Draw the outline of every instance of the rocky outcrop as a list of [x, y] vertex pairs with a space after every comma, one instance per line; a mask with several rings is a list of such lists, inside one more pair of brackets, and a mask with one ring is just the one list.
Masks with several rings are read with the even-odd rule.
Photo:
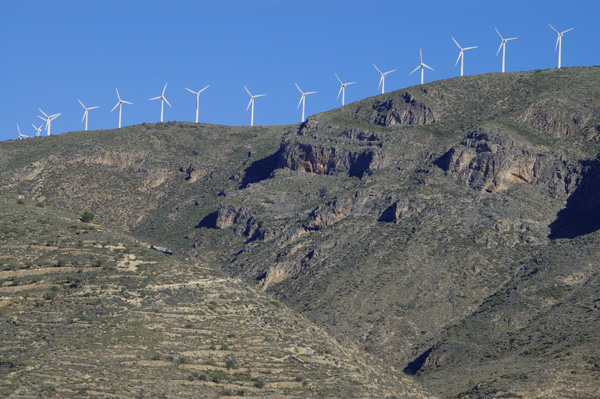
[[236, 234], [244, 235], [246, 237], [250, 240], [260, 239], [261, 240], [268, 241], [273, 238], [273, 234], [266, 231], [262, 222], [257, 221], [255, 212], [251, 209], [247, 207], [243, 207], [232, 205], [220, 205], [218, 209], [217, 218], [215, 226], [219, 229], [223, 229], [233, 227]]
[[414, 216], [421, 213], [425, 209], [425, 205], [420, 201], [405, 198], [395, 202], [384, 211], [379, 218], [379, 221], [387, 222], [398, 223], [403, 219]]
[[326, 174], [347, 173], [351, 176], [361, 176], [366, 173], [385, 167], [391, 163], [391, 159], [384, 153], [371, 148], [354, 150], [348, 149], [343, 146], [332, 146], [308, 143], [304, 143], [294, 140], [283, 141], [279, 153], [278, 168], [287, 168], [313, 174]]
[[190, 165], [180, 167], [180, 172], [182, 172], [186, 174], [185, 180], [189, 182], [189, 183], [193, 183], [207, 174], [206, 170], [203, 170], [205, 169], [199, 167], [193, 163], [188, 164]]
[[442, 157], [438, 161], [438, 165], [444, 169], [453, 179], [469, 185], [474, 189], [480, 191], [494, 192], [508, 188], [514, 184], [525, 183], [541, 183], [548, 184], [550, 192], [556, 193], [557, 187], [566, 184], [565, 190], [568, 194], [570, 178], [566, 177], [570, 174], [564, 165], [553, 162], [544, 154], [536, 152], [531, 146], [513, 139], [509, 133], [493, 128], [481, 128], [468, 135], [466, 140], [459, 145], [451, 149]]
[[368, 106], [358, 108], [356, 112], [357, 116], [364, 118], [370, 122], [368, 123], [373, 123], [384, 126], [405, 125], [423, 125], [437, 122], [438, 117], [434, 111], [422, 102], [415, 98], [412, 94], [406, 92], [398, 97], [390, 97], [384, 98], [370, 102]]
[[581, 104], [563, 99], [550, 98], [531, 103], [526, 110], [516, 117], [517, 121], [524, 123], [536, 130], [552, 137], [559, 138], [571, 136], [583, 129], [590, 120], [600, 117], [600, 109]]

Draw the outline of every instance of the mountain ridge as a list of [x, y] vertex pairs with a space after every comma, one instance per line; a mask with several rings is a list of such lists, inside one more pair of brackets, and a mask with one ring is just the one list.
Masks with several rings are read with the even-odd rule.
[[[269, 127], [225, 127], [173, 122], [55, 138], [58, 148], [42, 148], [42, 144], [0, 144], [0, 161], [7, 172], [0, 174], [0, 184], [7, 191], [51, 202], [75, 211], [93, 210], [103, 223], [220, 267], [228, 273], [255, 285], [302, 313], [340, 339], [350, 341], [399, 369], [409, 368], [432, 392], [449, 397], [463, 394], [477, 397], [543, 390], [547, 384], [539, 372], [524, 380], [495, 377], [506, 365], [496, 359], [483, 360], [481, 382], [470, 383], [467, 369], [444, 365], [441, 355], [460, 358], [459, 346], [443, 343], [448, 331], [467, 334], [457, 327], [509, 284], [520, 286], [524, 269], [538, 252], [552, 247], [557, 238], [577, 239], [598, 229], [596, 160], [600, 127], [600, 67], [587, 67], [460, 77], [413, 87], [362, 100], [312, 117], [300, 125]], [[552, 291], [552, 275], [541, 275], [536, 283]], [[588, 376], [587, 361], [580, 352], [572, 359]], [[517, 376], [535, 368], [525, 361]], [[424, 357], [423, 367], [414, 364], [430, 348], [437, 348]], [[534, 353], [532, 358], [546, 362], [559, 362]], [[35, 162], [26, 161], [26, 151], [33, 151]], [[574, 248], [560, 255], [565, 262]], [[510, 359], [510, 350], [496, 355]]]

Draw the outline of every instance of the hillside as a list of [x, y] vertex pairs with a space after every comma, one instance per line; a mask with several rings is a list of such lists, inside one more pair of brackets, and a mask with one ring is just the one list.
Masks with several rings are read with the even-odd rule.
[[[591, 249], [581, 252], [600, 226], [599, 197], [600, 68], [590, 67], [462, 77], [409, 88], [373, 97], [313, 116], [301, 125], [272, 127], [229, 127], [174, 122], [104, 131], [71, 133], [38, 140], [0, 143], [0, 184], [5, 191], [52, 203], [78, 213], [91, 209], [103, 224], [214, 266], [263, 290], [296, 309], [343, 342], [351, 342], [398, 369], [413, 374], [440, 396], [532, 395], [556, 397], [575, 382], [581, 382], [582, 391], [569, 393], [586, 397], [587, 384], [597, 372], [584, 349], [598, 352], [597, 311], [592, 285], [599, 267]], [[532, 269], [549, 250], [562, 272], [531, 273]], [[547, 356], [572, 342], [582, 342], [569, 358]], [[554, 339], [542, 352], [533, 350], [545, 340], [535, 329], [570, 338]], [[498, 328], [497, 319], [513, 313], [524, 322]], [[516, 298], [504, 294], [513, 287], [543, 292]], [[509, 332], [517, 337], [521, 351], [504, 347]], [[587, 321], [574, 332], [567, 327], [572, 317]], [[521, 302], [528, 304], [526, 316], [517, 316]], [[570, 285], [560, 279], [577, 274]], [[499, 378], [516, 373], [528, 378]], [[569, 379], [552, 377], [573, 371]], [[552, 310], [552, 317], [535, 318]]]
[[[41, 204], [0, 195], [0, 225], [3, 251], [0, 257], [0, 391], [1, 397], [26, 397], [207, 398], [229, 396], [276, 398], [399, 397], [424, 397], [409, 380], [367, 358], [351, 345], [343, 345], [303, 317], [237, 280], [228, 278], [215, 269], [196, 261], [152, 251], [144, 244], [98, 225], [83, 223], [72, 215]], [[313, 348], [314, 354], [307, 357], [306, 346]]]

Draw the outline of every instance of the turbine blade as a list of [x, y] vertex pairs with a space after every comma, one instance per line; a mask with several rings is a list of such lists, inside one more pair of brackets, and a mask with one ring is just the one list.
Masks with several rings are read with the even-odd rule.
[[502, 40], [504, 40], [500, 33], [499, 32], [497, 28], [495, 28], [496, 31], [498, 35], [501, 39]]
[[341, 80], [336, 73], [335, 75], [340, 84], [343, 84]]
[[420, 49], [420, 61], [422, 65], [422, 49]]
[[198, 94], [197, 93], [188, 88], [185, 88], [186, 90], [194, 94]]
[[381, 75], [378, 85], [377, 89], [378, 87], [378, 90], [381, 86], [384, 79], [384, 75], [382, 73], [382, 77]]
[[467, 51], [466, 50], [474, 49], [478, 48], [478, 46], [474, 46], [472, 47], [468, 47], [463, 50]]
[[78, 101], [85, 110], [86, 108], [82, 102], [78, 99]]
[[461, 49], [461, 52], [460, 52], [455, 64], [456, 65], [457, 65], [463, 55], [463, 51]]
[[561, 37], [560, 34], [557, 38], [557, 39], [555, 47], [555, 51], [557, 50], [560, 40], [561, 42]]
[[38, 108], [40, 111], [44, 116], [48, 117], [48, 116], [44, 111], [39, 108]]
[[504, 40], [506, 41], [515, 40], [519, 38], [517, 37], [512, 37], [514, 38], [508, 38]]
[[149, 102], [151, 100], [155, 100], [163, 98], [160, 96], [158, 97], [157, 97], [149, 99]]
[[318, 92], [317, 91], [314, 91], [310, 92], [304, 93], [304, 95], [314, 94]]
[[349, 85], [354, 84], [357, 82], [350, 82], [345, 84], [346, 86]]
[[343, 84], [340, 88], [340, 89], [336, 98], [336, 100], [339, 99], [340, 94], [341, 94], [344, 87]]
[[417, 66], [412, 72], [410, 72], [409, 76], [410, 75], [415, 72], [420, 68], [421, 68], [421, 65]]
[[61, 115], [61, 113], [57, 113], [59, 114], [55, 114], [50, 116], [51, 120], [53, 120], [57, 118], [57, 117]]
[[381, 74], [383, 74], [379, 68], [378, 69], [374, 63], [373, 65], [377, 71]]
[[121, 100], [120, 97], [120, 95], [117, 88], [116, 87], [116, 91], [119, 101]]
[[165, 83], [165, 85], [163, 89], [162, 93], [163, 97], [166, 90], [167, 84], [168, 83]]
[[132, 105], [134, 104], [131, 102], [125, 101], [123, 100], [120, 102]]
[[254, 97], [251, 97], [250, 102], [248, 104], [246, 111], [248, 111], [250, 107], [250, 106], [253, 102], [254, 101]]
[[549, 25], [554, 32], [555, 30], [555, 33], [559, 34], [559, 33], [550, 23]]
[[298, 104], [297, 109], [298, 109], [305, 97], [304, 93], [301, 97], [301, 98]]
[[118, 102], [113, 108], [112, 110], [111, 108], [111, 112], [115, 111], [113, 110], [115, 109], [122, 103]]
[[260, 95], [255, 95], [254, 98], [265, 96], [267, 95], [265, 94], [258, 94]]
[[172, 107], [171, 105], [165, 97], [163, 97], [164, 101], [169, 105], [169, 107], [173, 108]]
[[392, 70], [391, 70], [384, 73], [384, 75], [387, 75], [388, 74], [396, 71], [396, 69]]
[[83, 115], [81, 122], [83, 122], [85, 118], [88, 113], [88, 111], [86, 110]]
[[303, 96], [304, 94], [300, 88], [297, 84], [298, 83], [294, 83], [299, 91], [301, 92], [299, 93], [302, 93]]
[[452, 39], [458, 48], [462, 51], [463, 49], [461, 47], [453, 37], [452, 38]]
[[505, 43], [506, 42], [502, 41], [498, 49], [496, 56], [497, 56], [502, 48], [502, 46], [506, 45], [505, 44]]
[[44, 121], [47, 121], [47, 119], [42, 117], [38, 115], [37, 117]]
[[423, 64], [423, 66], [433, 71], [436, 71], [434, 69], [429, 66], [425, 64]]
[[575, 28], [571, 28], [562, 32], [560, 33], [563, 34], [573, 30]]
[[210, 85], [207, 85], [207, 86], [200, 90], [198, 93], [199, 94], [208, 88]]
[[96, 106], [92, 107], [86, 109], [89, 110], [100, 108], [99, 107], [101, 106]]
[[244, 87], [248, 94], [252, 97], [252, 95], [245, 85], [244, 86]]

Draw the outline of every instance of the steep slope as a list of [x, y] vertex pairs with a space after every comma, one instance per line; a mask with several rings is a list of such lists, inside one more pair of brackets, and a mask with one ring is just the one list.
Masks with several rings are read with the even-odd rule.
[[[156, 252], [126, 236], [96, 225], [83, 223], [67, 213], [30, 202], [0, 195], [0, 226], [2, 237], [0, 285], [0, 392], [2, 397], [106, 397], [129, 398], [149, 397], [206, 398], [229, 396], [281, 398], [320, 397], [326, 398], [353, 397], [357, 398], [424, 397], [409, 380], [365, 357], [352, 345], [343, 345], [301, 316], [237, 280], [229, 279], [215, 269], [192, 260]], [[315, 351], [307, 357], [306, 345]]]
[[[600, 372], [600, 271], [599, 254], [600, 233], [596, 232], [573, 240], [557, 240], [538, 252], [532, 260], [524, 264], [513, 278], [466, 319], [448, 328], [444, 336], [407, 368], [412, 373], [417, 373], [440, 391], [459, 393], [459, 397], [497, 396], [507, 392], [517, 391], [525, 397], [572, 398], [589, 398], [596, 394]], [[455, 379], [456, 374], [469, 375], [469, 382]]]
[[[445, 339], [447, 329], [468, 319], [486, 301], [520, 275], [521, 267], [556, 238], [573, 239], [600, 228], [597, 155], [600, 151], [600, 68], [594, 67], [461, 77], [410, 88], [367, 99], [310, 118], [302, 125], [264, 128], [230, 127], [175, 123], [135, 126], [113, 131], [68, 134], [41, 140], [0, 143], [0, 183], [6, 190], [54, 202], [75, 211], [93, 210], [103, 222], [219, 266], [231, 275], [238, 276], [303, 312], [333, 335], [352, 342], [397, 367], [421, 371], [424, 380], [442, 393], [445, 382], [457, 393], [469, 384], [463, 368], [421, 369], [416, 359]], [[536, 373], [528, 382], [532, 387], [544, 379]], [[489, 376], [499, 371], [493, 363], [485, 369]], [[514, 386], [515, 393], [527, 386]]]

